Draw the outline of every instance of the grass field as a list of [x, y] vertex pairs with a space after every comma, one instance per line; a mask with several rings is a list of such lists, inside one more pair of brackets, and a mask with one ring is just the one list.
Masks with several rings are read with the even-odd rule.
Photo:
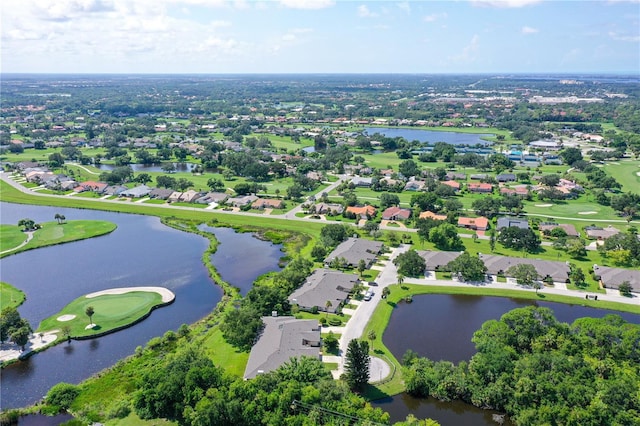
[[622, 186], [623, 191], [637, 192], [640, 187], [640, 165], [640, 161], [634, 161], [625, 160], [618, 162], [611, 162], [606, 164], [604, 170], [616, 179]]
[[[105, 295], [89, 298], [83, 296], [73, 301], [62, 309], [59, 313], [42, 321], [37, 331], [47, 331], [57, 329], [67, 325], [71, 328], [71, 337], [85, 337], [100, 334], [134, 323], [147, 315], [156, 306], [162, 305], [162, 298], [160, 294], [153, 292], [137, 291], [114, 295]], [[85, 328], [89, 323], [89, 319], [85, 312], [88, 306], [93, 307], [95, 312], [91, 320], [97, 326], [90, 329]], [[59, 321], [58, 317], [63, 315], [72, 315], [76, 317], [69, 321]]]
[[[106, 234], [111, 232], [116, 229], [116, 225], [112, 222], [88, 220], [74, 220], [61, 224], [54, 222], [46, 222], [41, 224], [41, 229], [35, 231], [31, 240], [24, 246], [16, 250], [2, 254], [0, 256], [1, 257], [32, 249], [90, 238]], [[26, 238], [25, 234], [21, 232], [18, 226], [10, 225], [2, 225], [0, 229], [0, 246], [3, 251], [19, 246]], [[21, 241], [18, 237], [16, 231], [21, 234]]]
[[8, 307], [18, 307], [25, 301], [26, 297], [24, 293], [20, 290], [5, 282], [0, 282], [0, 311]]

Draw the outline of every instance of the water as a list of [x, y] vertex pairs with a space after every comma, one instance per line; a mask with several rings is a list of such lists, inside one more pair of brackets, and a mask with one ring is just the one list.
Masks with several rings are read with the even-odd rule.
[[414, 297], [412, 303], [400, 302], [394, 311], [383, 336], [383, 341], [396, 358], [400, 359], [409, 348], [421, 355], [435, 361], [446, 360], [456, 363], [463, 360], [469, 360], [475, 352], [475, 347], [471, 340], [474, 332], [480, 328], [483, 323], [491, 319], [498, 319], [505, 313], [516, 308], [533, 305], [551, 308], [559, 321], [570, 323], [581, 317], [602, 317], [611, 313], [619, 315], [628, 322], [640, 323], [640, 315], [557, 303], [499, 297], [456, 295], [419, 295]]
[[[230, 228], [220, 228], [203, 225], [198, 228], [214, 234], [219, 243], [217, 251], [211, 257], [212, 261], [223, 280], [240, 289], [240, 293], [244, 296], [252, 287], [255, 278], [266, 273], [280, 270], [279, 261], [282, 255], [282, 245], [260, 240], [252, 233], [238, 233]], [[238, 265], [237, 259], [247, 260]]]
[[369, 135], [378, 133], [391, 138], [401, 137], [410, 142], [416, 140], [425, 143], [433, 144], [437, 142], [445, 142], [454, 145], [467, 145], [471, 146], [480, 145], [490, 145], [493, 143], [480, 138], [494, 137], [496, 135], [490, 134], [478, 134], [454, 132], [433, 131], [429, 130], [400, 128], [368, 127], [363, 130]]
[[[383, 341], [396, 358], [400, 360], [408, 349], [412, 349], [420, 355], [435, 360], [447, 360], [457, 363], [463, 360], [469, 360], [475, 352], [475, 347], [471, 340], [474, 332], [480, 328], [483, 323], [491, 319], [498, 319], [505, 313], [516, 308], [533, 305], [551, 308], [559, 321], [570, 323], [581, 317], [602, 317], [608, 314], [618, 314], [628, 322], [640, 323], [640, 315], [557, 303], [484, 296], [450, 295], [419, 295], [413, 297], [413, 303], [400, 302], [394, 311], [383, 336]], [[389, 412], [392, 422], [403, 421], [410, 412], [419, 418], [432, 418], [444, 426], [451, 425], [480, 425], [493, 426], [497, 424], [492, 418], [494, 411], [483, 410], [461, 401], [442, 402], [432, 398], [421, 399], [404, 393], [373, 402], [373, 405]], [[504, 424], [509, 425], [508, 418]]]
[[[209, 314], [221, 298], [222, 292], [211, 280], [201, 258], [208, 245], [208, 240], [200, 236], [179, 231], [162, 225], [156, 217], [77, 209], [45, 207], [0, 203], [1, 221], [6, 224], [16, 223], [22, 218], [29, 217], [37, 222], [52, 221], [56, 213], [63, 214], [68, 220], [81, 219], [107, 220], [116, 223], [118, 227], [112, 234], [81, 241], [32, 250], [3, 258], [0, 279], [26, 292], [27, 300], [18, 309], [22, 317], [27, 319], [34, 328], [46, 317], [56, 314], [62, 307], [83, 294], [115, 287], [154, 286], [167, 287], [175, 293], [176, 299], [173, 304], [156, 310], [145, 320], [127, 329], [96, 339], [61, 344], [12, 365], [2, 370], [0, 409], [26, 406], [35, 402], [44, 396], [50, 387], [59, 382], [78, 383], [99, 371], [134, 353], [136, 346], [143, 346], [153, 337], [162, 336], [167, 330], [176, 330], [183, 324], [190, 324]], [[242, 267], [246, 259], [240, 256], [236, 269], [247, 274], [245, 279], [253, 281], [256, 277]], [[269, 247], [271, 243], [252, 238], [251, 247], [258, 246]], [[254, 251], [257, 261], [261, 264], [261, 250]], [[234, 259], [229, 259], [226, 266], [234, 267]], [[242, 253], [244, 243], [238, 243], [238, 250]], [[272, 267], [277, 268], [277, 258]]]

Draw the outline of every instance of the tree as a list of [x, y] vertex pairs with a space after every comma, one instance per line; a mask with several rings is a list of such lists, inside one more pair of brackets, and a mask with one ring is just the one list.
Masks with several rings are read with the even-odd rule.
[[536, 268], [532, 264], [519, 263], [521, 264], [514, 265], [508, 268], [506, 274], [516, 279], [517, 284], [525, 286], [532, 286], [539, 278]]
[[365, 341], [360, 341], [356, 339], [352, 339], [348, 345], [345, 357], [344, 374], [344, 378], [350, 388], [354, 391], [362, 391], [364, 387], [368, 382], [369, 378], [369, 366], [370, 362], [369, 353], [369, 344]]
[[465, 281], [474, 282], [484, 281], [487, 272], [487, 268], [480, 258], [476, 256], [471, 256], [468, 252], [464, 252], [455, 259], [451, 261], [446, 265], [446, 269], [450, 271], [451, 273], [460, 277]]
[[383, 210], [384, 209], [391, 206], [396, 206], [400, 204], [400, 200], [398, 196], [399, 195], [388, 193], [389, 192], [385, 192], [380, 194], [380, 206]]
[[24, 231], [31, 231], [36, 230], [37, 226], [34, 221], [28, 218], [25, 218], [18, 221], [18, 226], [20, 226], [24, 227]]
[[405, 278], [404, 274], [400, 273], [398, 273], [397, 276], [397, 281], [398, 285], [402, 285], [404, 282]]
[[328, 316], [329, 309], [333, 306], [332, 302], [329, 300], [327, 300], [325, 304], [325, 308], [326, 316]]
[[419, 174], [420, 170], [417, 164], [412, 159], [408, 159], [401, 162], [398, 167], [399, 172], [403, 174], [404, 176], [408, 178]]
[[163, 175], [159, 175], [161, 176], [156, 176], [156, 183], [158, 187], [172, 189], [176, 187], [176, 180], [174, 177]]
[[400, 254], [392, 261], [397, 266], [398, 272], [404, 276], [417, 277], [422, 277], [425, 271], [426, 265], [425, 259], [418, 254], [416, 250], [412, 249]]
[[337, 338], [333, 332], [329, 330], [329, 333], [321, 340], [323, 340], [323, 344], [326, 350], [326, 351], [331, 352], [335, 351], [337, 349], [339, 342]]
[[13, 330], [10, 335], [11, 340], [17, 345], [21, 347], [22, 351], [24, 351], [25, 347], [29, 340], [29, 336], [31, 332], [31, 328], [27, 326], [23, 326]]
[[586, 257], [587, 253], [584, 241], [578, 238], [571, 238], [566, 241], [565, 248], [567, 254], [573, 258], [579, 258]]
[[374, 330], [370, 330], [367, 335], [367, 340], [371, 343], [369, 344], [370, 348], [373, 348], [373, 344], [377, 337], [376, 333]]
[[581, 161], [583, 158], [581, 150], [578, 148], [569, 147], [561, 151], [559, 155], [565, 163], [571, 166], [578, 161]]
[[56, 213], [54, 217], [54, 218], [58, 223], [59, 224], [63, 224], [66, 219], [66, 217], [64, 215]]
[[85, 310], [85, 314], [89, 317], [89, 324], [92, 324], [92, 316], [93, 316], [95, 312], [93, 307], [92, 306], [88, 306]]
[[207, 185], [211, 191], [219, 191], [224, 190], [225, 186], [223, 181], [219, 179], [211, 178], [207, 180]]
[[324, 246], [320, 245], [316, 245], [312, 248], [311, 255], [315, 261], [321, 262], [325, 257], [326, 255], [326, 250]]
[[525, 250], [528, 252], [533, 252], [539, 249], [541, 241], [538, 235], [528, 228], [524, 229], [516, 227], [509, 227], [502, 229], [497, 239], [504, 247], [516, 250]]
[[457, 227], [455, 225], [448, 223], [443, 223], [429, 230], [429, 241], [433, 243], [439, 250], [449, 251], [460, 250], [464, 248], [464, 245], [457, 231]]
[[366, 269], [366, 263], [364, 259], [360, 259], [358, 265], [357, 269], [360, 275], [361, 278], [363, 273]]
[[581, 287], [585, 285], [586, 283], [586, 278], [582, 268], [576, 266], [572, 264], [571, 266], [571, 270], [569, 276], [571, 280], [577, 287]]
[[549, 174], [542, 176], [540, 179], [540, 183], [549, 187], [553, 187], [557, 186], [560, 181], [560, 177], [556, 174]]
[[[388, 287], [385, 287], [382, 289], [381, 296], [384, 300], [385, 299], [390, 295], [391, 291]], [[400, 283], [401, 282], [397, 283], [400, 284]]]
[[139, 183], [145, 185], [153, 180], [150, 174], [148, 173], [141, 173], [136, 176], [134, 180], [134, 181]]
[[489, 241], [490, 249], [492, 253], [493, 253], [495, 249], [496, 239], [495, 233], [494, 230], [490, 230], [489, 233], [490, 238]]
[[323, 227], [320, 233], [321, 239], [325, 244], [327, 246], [333, 246], [347, 239], [349, 234], [350, 230], [347, 225], [341, 224], [330, 224]]
[[55, 168], [61, 167], [64, 164], [65, 160], [61, 153], [55, 152], [57, 153], [52, 153], [48, 158], [50, 167]]
[[484, 216], [488, 218], [492, 218], [499, 214], [502, 203], [500, 199], [489, 196], [473, 200], [472, 207], [476, 214], [480, 216]]
[[620, 285], [619, 283], [618, 289], [619, 291], [622, 296], [631, 297], [632, 287], [629, 281], [623, 281]]

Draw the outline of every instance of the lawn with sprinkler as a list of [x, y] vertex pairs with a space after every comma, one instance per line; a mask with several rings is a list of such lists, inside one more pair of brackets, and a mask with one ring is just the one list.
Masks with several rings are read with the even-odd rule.
[[87, 338], [96, 337], [131, 326], [147, 317], [153, 309], [172, 303], [175, 297], [173, 293], [167, 289], [160, 287], [133, 287], [112, 289], [86, 295], [75, 300], [66, 306], [58, 313], [42, 321], [36, 332], [45, 332], [59, 329], [58, 339], [72, 338]]

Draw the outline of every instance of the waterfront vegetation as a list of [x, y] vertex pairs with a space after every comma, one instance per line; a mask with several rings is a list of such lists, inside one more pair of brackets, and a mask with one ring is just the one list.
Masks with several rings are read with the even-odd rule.
[[[34, 231], [32, 239], [23, 246], [19, 247], [26, 239], [25, 235], [21, 230], [19, 226], [9, 225], [1, 225], [0, 232], [0, 246], [2, 250], [0, 257], [18, 253], [24, 251], [52, 245], [66, 243], [99, 236], [107, 234], [116, 229], [116, 225], [112, 222], [89, 220], [70, 220], [63, 223], [57, 222], [46, 222], [39, 224], [40, 228]], [[2, 200], [6, 202], [4, 191], [2, 193]]]
[[[60, 330], [68, 326], [68, 331], [58, 333], [58, 340], [64, 340], [68, 337], [73, 338], [87, 338], [93, 336], [99, 336], [131, 325], [141, 320], [150, 314], [153, 309], [163, 305], [162, 297], [159, 293], [151, 291], [134, 291], [121, 294], [105, 294], [90, 298], [83, 296], [76, 299], [67, 305], [59, 312], [41, 322], [36, 332], [47, 332], [53, 330]], [[90, 319], [87, 315], [87, 310], [90, 306], [94, 313]], [[71, 319], [61, 320], [65, 316]]]
[[8, 307], [12, 307], [15, 308], [21, 305], [26, 299], [24, 292], [5, 282], [0, 282], [0, 311], [1, 311]]

